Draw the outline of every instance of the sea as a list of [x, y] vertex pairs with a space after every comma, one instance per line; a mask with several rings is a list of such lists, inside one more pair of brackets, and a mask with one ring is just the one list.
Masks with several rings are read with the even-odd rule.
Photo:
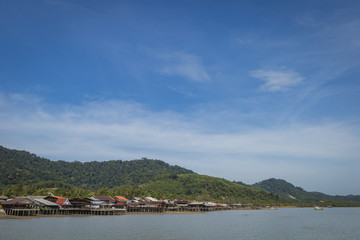
[[117, 216], [44, 217], [20, 219], [0, 219], [0, 240], [50, 240], [78, 240], [136, 239], [147, 240], [166, 240], [202, 239], [210, 240], [233, 239], [256, 240], [262, 239], [271, 240], [345, 240], [360, 240], [360, 208], [326, 208], [320, 211], [309, 208], [282, 208], [278, 210], [237, 210], [210, 212], [199, 214], [132, 214]]

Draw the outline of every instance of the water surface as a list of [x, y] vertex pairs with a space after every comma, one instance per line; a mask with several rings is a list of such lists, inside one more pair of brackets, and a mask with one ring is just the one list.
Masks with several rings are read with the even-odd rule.
[[338, 240], [342, 239], [353, 240], [360, 240], [360, 208], [334, 208], [318, 211], [308, 208], [296, 209], [262, 210], [241, 210], [213, 212], [202, 214], [165, 214], [161, 215], [151, 214], [143, 214], [116, 216], [55, 217], [50, 217], [26, 219], [0, 219], [0, 239], [13, 240], [17, 239], [36, 240], [49, 239], [60, 240], [85, 239], [89, 240], [124, 239], [140, 239], [144, 240], [167, 239], [202, 239], [206, 240], [233, 239], [255, 240], [259, 239], [278, 240], [286, 239], [301, 240], [307, 239], [328, 240]]

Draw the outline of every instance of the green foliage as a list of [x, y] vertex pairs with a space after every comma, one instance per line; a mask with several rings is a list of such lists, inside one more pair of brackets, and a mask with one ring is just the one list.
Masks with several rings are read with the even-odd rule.
[[55, 195], [67, 197], [86, 197], [94, 193], [91, 191], [79, 188], [72, 185], [66, 184], [60, 182], [52, 181], [46, 181], [35, 184], [27, 185], [17, 184], [10, 186], [2, 190], [1, 194], [9, 197], [14, 196], [26, 196], [30, 195], [37, 196], [45, 196], [50, 194], [50, 193]]
[[135, 186], [146, 182], [157, 176], [165, 174], [174, 174], [193, 173], [192, 171], [176, 166], [172, 166], [160, 160], [152, 160], [144, 158], [140, 160], [128, 161], [117, 160], [101, 162], [87, 162], [83, 163], [79, 162], [51, 161], [47, 159], [38, 157], [25, 151], [11, 150], [0, 146], [0, 188], [17, 184], [26, 184], [24, 185], [35, 184], [44, 181], [56, 181], [73, 185], [87, 189], [98, 189], [102, 187], [129, 186]]
[[[129, 198], [151, 196], [160, 199], [209, 200], [215, 200], [219, 202], [250, 203], [257, 206], [276, 205], [311, 206], [317, 205], [346, 206], [360, 206], [360, 196], [330, 196], [322, 193], [308, 192], [283, 180], [271, 179], [249, 186], [239, 182], [231, 182], [227, 180], [213, 177], [195, 174], [191, 171], [177, 166], [172, 166], [160, 160], [152, 160], [144, 158], [140, 160], [128, 161], [84, 162], [86, 163], [76, 162], [52, 161], [24, 151], [10, 150], [0, 146], [0, 194], [8, 196], [43, 195], [53, 194], [70, 198], [75, 197], [83, 198], [93, 194], [114, 196], [121, 195]], [[290, 200], [289, 195], [295, 196], [297, 200]]]
[[223, 179], [203, 175], [191, 174], [181, 174], [176, 176], [172, 175], [165, 175], [147, 183], [142, 186], [145, 189], [152, 190], [156, 190], [167, 194], [163, 194], [165, 198], [174, 198], [192, 200], [214, 200], [220, 202], [232, 202], [248, 204], [249, 203], [254, 203], [257, 205], [265, 205], [269, 204], [276, 205], [282, 200], [279, 196], [260, 190], [255, 190], [249, 187], [245, 186]]
[[[351, 195], [347, 196], [331, 196], [326, 194], [315, 192], [308, 192], [300, 187], [296, 187], [282, 179], [276, 179], [272, 178], [255, 184], [251, 186], [255, 189], [261, 189], [279, 195], [288, 201], [293, 202], [305, 202], [316, 203], [320, 201], [337, 202], [360, 202], [360, 196], [355, 196]], [[294, 197], [297, 199], [292, 199], [289, 195]]]

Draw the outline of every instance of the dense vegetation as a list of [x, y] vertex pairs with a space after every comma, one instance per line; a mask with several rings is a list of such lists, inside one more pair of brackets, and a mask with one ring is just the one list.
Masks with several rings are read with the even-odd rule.
[[128, 161], [86, 162], [87, 163], [58, 161], [52, 161], [24, 151], [10, 150], [0, 146], [0, 181], [3, 195], [11, 196], [32, 195], [45, 195], [49, 193], [69, 197], [84, 197], [92, 194], [123, 195], [129, 198], [151, 196], [162, 199], [217, 200], [221, 202], [258, 203], [275, 203], [280, 201], [279, 196], [263, 191], [255, 190], [247, 186], [222, 179], [194, 174], [192, 171], [176, 166], [172, 166], [159, 160], [151, 160], [147, 159]]
[[265, 190], [274, 194], [278, 194], [279, 195], [288, 201], [299, 202], [317, 202], [321, 201], [326, 202], [360, 202], [360, 196], [355, 196], [351, 195], [347, 196], [333, 196], [317, 192], [310, 192], [306, 191], [300, 187], [296, 187], [290, 183], [289, 183], [284, 180], [271, 178], [272, 179], [265, 180], [256, 184], [252, 185], [253, 188], [261, 190]]
[[144, 184], [144, 187], [151, 190], [157, 190], [163, 192], [171, 193], [175, 197], [182, 199], [207, 200], [215, 200], [219, 202], [233, 202], [246, 204], [248, 203], [252, 203], [256, 205], [278, 205], [282, 200], [279, 196], [262, 190], [255, 190], [247, 186], [234, 183], [227, 180], [203, 175], [193, 174], [183, 174], [179, 175], [166, 175]]
[[329, 205], [336, 206], [360, 206], [360, 196], [330, 196], [322, 193], [308, 192], [283, 180], [271, 179], [250, 186], [239, 182], [231, 182], [227, 180], [213, 177], [195, 174], [191, 171], [177, 166], [172, 166], [162, 161], [146, 159], [128, 161], [84, 162], [86, 163], [76, 162], [53, 161], [22, 151], [8, 149], [0, 146], [0, 194], [8, 196], [45, 195], [50, 193], [66, 197], [85, 197], [93, 194], [114, 196], [122, 195], [128, 198], [150, 196], [161, 199], [208, 200], [215, 200], [219, 202], [227, 202], [247, 204], [251, 203], [256, 206], [277, 205], [311, 206], [318, 205], [325, 206]]
[[155, 160], [145, 159], [129, 161], [123, 161], [119, 160], [100, 162], [95, 161], [82, 163], [78, 162], [52, 161], [29, 153], [25, 151], [11, 150], [0, 146], [0, 187], [4, 187], [17, 184], [25, 184], [23, 185], [35, 184], [45, 181], [57, 181], [69, 184], [86, 189], [98, 189], [102, 187], [129, 186], [133, 186], [147, 182], [157, 176], [165, 174], [180, 174], [193, 173], [192, 171], [178, 166], [172, 166], [160, 160]]
[[17, 184], [3, 190], [2, 194], [8, 196], [43, 195], [53, 194], [68, 197], [85, 197], [93, 194], [102, 195], [108, 195], [112, 196], [121, 195], [128, 198], [137, 197], [142, 197], [151, 196], [160, 199], [173, 199], [196, 200], [208, 200], [222, 202], [227, 202], [247, 204], [250, 203], [257, 206], [274, 205], [280, 205], [283, 200], [277, 195], [259, 190], [255, 190], [247, 186], [243, 186], [223, 179], [201, 175], [193, 174], [167, 174], [141, 185], [130, 187], [119, 187], [109, 188], [103, 187], [96, 190], [88, 190], [59, 182], [49, 181], [36, 184], [26, 185]]

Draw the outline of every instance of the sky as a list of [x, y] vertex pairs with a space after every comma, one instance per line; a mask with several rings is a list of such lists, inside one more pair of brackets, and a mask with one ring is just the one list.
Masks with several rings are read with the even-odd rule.
[[34, 0], [0, 0], [0, 145], [12, 149], [25, 150], [52, 160], [81, 161], [131, 160], [144, 158], [159, 159], [171, 164], [185, 167], [198, 173], [251, 184], [270, 178], [283, 179], [308, 191], [317, 191], [335, 195], [360, 194], [360, 64], [360, 2], [344, 0], [304, 1], [259, 0], [215, 1], [206, 0], [190, 1], [158, 1]]

